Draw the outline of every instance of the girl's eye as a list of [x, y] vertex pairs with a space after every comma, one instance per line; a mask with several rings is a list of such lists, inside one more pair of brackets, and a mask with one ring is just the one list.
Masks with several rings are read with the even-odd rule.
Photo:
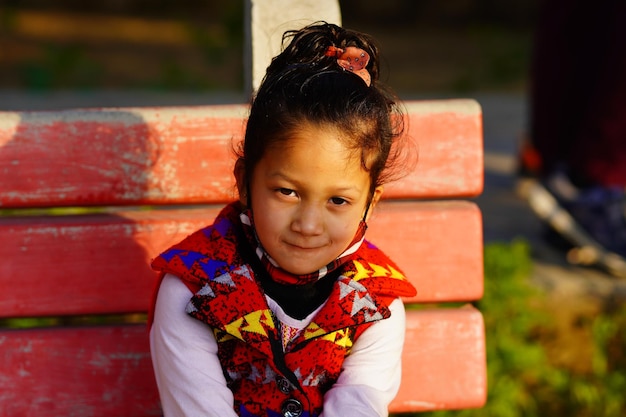
[[278, 191], [281, 194], [287, 196], [295, 196], [295, 191], [287, 188], [279, 188]]
[[343, 199], [345, 198], [337, 197], [332, 197], [330, 200], [332, 204], [337, 205], [342, 205], [347, 204], [347, 200]]

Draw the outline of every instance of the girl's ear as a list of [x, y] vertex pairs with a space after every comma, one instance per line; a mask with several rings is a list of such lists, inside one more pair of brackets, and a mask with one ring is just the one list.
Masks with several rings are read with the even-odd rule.
[[376, 205], [377, 205], [381, 198], [384, 190], [384, 187], [381, 185], [374, 189], [367, 213], [365, 220], [367, 222], [369, 219]]
[[243, 158], [240, 158], [236, 161], [233, 173], [235, 177], [239, 196], [239, 202], [245, 206], [247, 206], [248, 201], [246, 175], [245, 164]]

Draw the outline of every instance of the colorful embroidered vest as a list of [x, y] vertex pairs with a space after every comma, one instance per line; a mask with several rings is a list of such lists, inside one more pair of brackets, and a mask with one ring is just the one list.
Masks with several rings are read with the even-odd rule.
[[349, 355], [353, 344], [361, 333], [374, 322], [390, 316], [389, 305], [397, 296], [414, 296], [415, 290], [391, 260], [367, 241], [363, 243], [356, 256], [348, 262], [334, 285], [329, 298], [306, 328], [302, 331], [283, 349], [279, 326], [268, 306], [265, 296], [250, 265], [245, 262], [237, 248], [240, 243], [241, 231], [237, 224], [238, 210], [236, 205], [229, 205], [220, 214], [213, 225], [196, 232], [155, 259], [152, 266], [163, 274], [171, 273], [181, 278], [195, 293], [186, 309], [189, 314], [213, 327], [218, 345], [218, 356], [229, 387], [234, 394], [236, 411], [242, 416], [260, 416], [313, 417], [322, 412], [324, 394], [338, 378], [344, 358]]

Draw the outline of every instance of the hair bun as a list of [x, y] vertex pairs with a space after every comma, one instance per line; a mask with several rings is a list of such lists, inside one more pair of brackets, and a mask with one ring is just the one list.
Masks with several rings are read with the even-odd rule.
[[[365, 73], [356, 74], [363, 78], [368, 85], [373, 80], [377, 80], [379, 75], [378, 56], [378, 49], [374, 41], [369, 35], [355, 31], [349, 30], [328, 22], [317, 22], [298, 30], [291, 30], [284, 33], [283, 38], [283, 51], [273, 59], [267, 71], [268, 75], [275, 72], [283, 71], [288, 65], [303, 64], [313, 65], [317, 71], [321, 71], [336, 68], [337, 63], [342, 68], [352, 71], [350, 65], [358, 70], [366, 70], [368, 74], [364, 77]], [[362, 69], [353, 62], [338, 62], [340, 56], [328, 56], [329, 47], [343, 50], [344, 55], [350, 53], [341, 60], [353, 59], [353, 48], [361, 50], [367, 57], [365, 64]]]

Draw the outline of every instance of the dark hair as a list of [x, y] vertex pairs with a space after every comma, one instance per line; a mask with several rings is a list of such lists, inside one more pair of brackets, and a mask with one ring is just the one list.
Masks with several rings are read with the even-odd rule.
[[[392, 145], [403, 131], [403, 119], [397, 98], [379, 83], [379, 51], [372, 38], [365, 34], [345, 29], [333, 24], [318, 22], [297, 31], [288, 31], [283, 36], [283, 45], [290, 41], [283, 51], [272, 60], [252, 103], [241, 156], [245, 167], [248, 182], [256, 165], [269, 147], [284, 140], [304, 122], [323, 125], [328, 124], [345, 133], [346, 147], [361, 151], [361, 159], [364, 169], [370, 172], [371, 190], [389, 179], [387, 173], [395, 158], [389, 154], [399, 151]], [[330, 46], [344, 49], [349, 46], [355, 46], [364, 50], [371, 56], [366, 68], [372, 77], [370, 86], [357, 74], [343, 69], [337, 63], [337, 58], [325, 55]]]

